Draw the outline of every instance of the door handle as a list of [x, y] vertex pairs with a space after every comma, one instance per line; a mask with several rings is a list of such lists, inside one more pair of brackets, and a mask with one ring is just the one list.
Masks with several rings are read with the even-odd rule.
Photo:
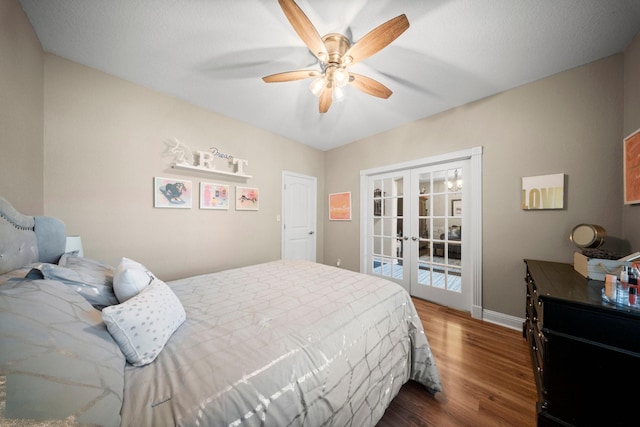
[[310, 232], [307, 234], [312, 235], [314, 234], [314, 231], [308, 231]]
[[404, 240], [406, 241], [410, 238], [408, 236], [404, 236]]
[[414, 241], [417, 241], [418, 239], [418, 238], [414, 236], [415, 237], [410, 238]]

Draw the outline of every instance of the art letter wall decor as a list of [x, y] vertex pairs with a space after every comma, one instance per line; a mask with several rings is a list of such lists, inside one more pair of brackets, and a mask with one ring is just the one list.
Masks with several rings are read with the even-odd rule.
[[528, 210], [564, 209], [564, 188], [565, 174], [553, 174], [549, 175], [526, 177], [522, 177], [522, 210]]

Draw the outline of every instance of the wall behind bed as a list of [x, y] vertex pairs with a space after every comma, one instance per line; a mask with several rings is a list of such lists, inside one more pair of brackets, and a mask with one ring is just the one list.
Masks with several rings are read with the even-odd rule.
[[43, 178], [44, 168], [43, 145], [43, 70], [44, 56], [40, 44], [18, 1], [0, 1], [0, 194], [12, 202], [17, 209], [36, 215], [44, 213], [44, 191]]
[[[68, 234], [81, 234], [86, 255], [113, 264], [123, 255], [141, 261], [165, 280], [281, 258], [280, 224], [275, 218], [281, 214], [281, 182], [283, 170], [318, 177], [318, 226], [317, 261], [323, 261], [324, 189], [324, 154], [319, 151], [114, 77], [44, 52], [18, 0], [0, 1], [0, 178], [0, 193], [22, 212], [33, 215], [52, 215], [65, 221]], [[153, 176], [191, 179], [196, 189], [201, 181], [229, 184], [233, 194], [235, 185], [258, 187], [261, 195], [259, 212], [199, 210], [196, 196], [191, 210], [153, 209]], [[209, 174], [181, 172], [169, 167], [171, 158], [161, 156], [166, 150], [165, 139], [175, 137], [197, 150], [215, 146], [224, 152], [249, 161], [246, 172], [254, 177], [246, 181], [228, 181]]]
[[[137, 259], [165, 280], [281, 258], [281, 223], [276, 220], [281, 213], [281, 179], [284, 170], [318, 177], [318, 194], [323, 195], [324, 154], [319, 151], [134, 84], [50, 54], [45, 54], [45, 201], [47, 214], [64, 219], [70, 234], [81, 234], [86, 255], [113, 264], [122, 256]], [[164, 141], [174, 136], [193, 149], [206, 150], [215, 147], [238, 158], [247, 159], [246, 173], [254, 177], [245, 181], [232, 181], [206, 173], [183, 171], [171, 168], [172, 157], [162, 156], [168, 149]], [[201, 181], [229, 184], [232, 198], [236, 185], [260, 188], [260, 211], [213, 210], [200, 210], [198, 206], [198, 185]], [[189, 209], [161, 209], [153, 207], [153, 176], [190, 179], [194, 187], [193, 207]], [[323, 222], [324, 198], [318, 196], [318, 214], [320, 227]], [[323, 246], [321, 236], [318, 240], [318, 261], [322, 261]]]

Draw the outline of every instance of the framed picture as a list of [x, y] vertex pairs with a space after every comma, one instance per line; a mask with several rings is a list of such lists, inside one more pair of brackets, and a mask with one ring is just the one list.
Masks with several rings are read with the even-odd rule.
[[200, 209], [206, 209], [229, 210], [229, 186], [226, 185], [204, 182], [200, 182]]
[[171, 178], [154, 177], [154, 207], [159, 208], [177, 208], [190, 209], [192, 206], [192, 183], [190, 180], [186, 180]]
[[451, 201], [451, 215], [454, 216], [461, 216], [462, 214], [462, 200], [460, 199], [455, 199]]
[[248, 210], [257, 211], [259, 207], [259, 188], [244, 187], [236, 186], [236, 210]]
[[329, 194], [329, 220], [351, 220], [351, 192], [344, 192], [338, 193]]
[[565, 174], [557, 174], [527, 177], [522, 177], [522, 197], [521, 206], [523, 210], [536, 210], [559, 209], [564, 209]]
[[624, 204], [635, 204], [640, 203], [640, 129], [625, 138], [624, 143]]

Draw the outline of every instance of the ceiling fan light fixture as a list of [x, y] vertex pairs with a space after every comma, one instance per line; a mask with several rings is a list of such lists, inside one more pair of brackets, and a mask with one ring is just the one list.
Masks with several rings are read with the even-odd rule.
[[326, 83], [325, 77], [324, 73], [318, 77], [314, 79], [311, 83], [309, 87], [310, 91], [317, 97], [319, 97]]
[[333, 99], [337, 102], [339, 102], [343, 100], [345, 96], [345, 92], [343, 87], [338, 86], [334, 86], [333, 91]]
[[299, 70], [279, 73], [263, 77], [264, 81], [268, 83], [291, 81], [307, 78], [314, 78], [309, 87], [312, 93], [319, 97], [319, 113], [326, 113], [330, 107], [333, 99], [341, 97], [344, 88], [348, 83], [364, 93], [381, 98], [386, 99], [393, 93], [387, 87], [371, 78], [357, 74], [348, 72], [346, 68], [371, 56], [387, 46], [409, 28], [408, 18], [403, 14], [389, 20], [370, 31], [352, 45], [349, 39], [343, 34], [331, 33], [321, 37], [314, 25], [294, 0], [277, 0], [281, 7], [287, 19], [295, 31], [312, 54], [318, 59], [321, 70]]
[[349, 83], [349, 72], [345, 69], [340, 67], [336, 67], [333, 72], [332, 77], [332, 79], [334, 83], [334, 85], [341, 88], [345, 86]]

